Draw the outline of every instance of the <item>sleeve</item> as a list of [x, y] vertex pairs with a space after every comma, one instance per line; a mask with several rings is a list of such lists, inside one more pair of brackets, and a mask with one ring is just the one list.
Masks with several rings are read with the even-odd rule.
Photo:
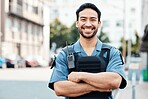
[[119, 50], [115, 48], [113, 48], [109, 51], [111, 51], [110, 54], [110, 58], [107, 68], [107, 72], [115, 72], [119, 74], [122, 78], [122, 81], [119, 88], [122, 89], [126, 87], [127, 83], [125, 72], [123, 68], [124, 64], [121, 54]]
[[54, 90], [54, 86], [53, 88], [54, 82], [65, 80], [67, 80], [67, 75], [68, 77], [69, 72], [66, 59], [66, 54], [62, 51], [61, 51], [56, 58], [55, 62], [55, 66], [54, 66], [52, 74], [50, 78], [50, 80], [48, 86], [50, 88]]

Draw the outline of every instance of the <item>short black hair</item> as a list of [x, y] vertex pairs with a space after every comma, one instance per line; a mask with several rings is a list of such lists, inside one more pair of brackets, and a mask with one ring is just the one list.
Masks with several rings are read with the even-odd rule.
[[100, 21], [101, 16], [101, 12], [100, 11], [94, 4], [90, 3], [85, 3], [83, 4], [77, 9], [76, 14], [77, 22], [79, 17], [79, 12], [87, 8], [89, 8], [96, 11], [98, 15], [98, 21]]

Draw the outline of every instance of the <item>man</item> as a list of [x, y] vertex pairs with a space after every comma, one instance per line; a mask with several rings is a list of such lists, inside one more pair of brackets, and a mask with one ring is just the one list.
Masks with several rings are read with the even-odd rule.
[[[123, 70], [123, 63], [120, 52], [116, 49], [114, 47], [110, 47], [109, 61], [107, 64], [107, 66], [104, 71], [92, 72], [90, 72], [97, 69], [91, 69], [87, 72], [80, 70], [79, 71], [75, 70], [69, 72], [69, 69], [67, 59], [67, 55], [65, 51], [64, 50], [59, 53], [55, 61], [55, 64], [53, 72], [50, 80], [49, 87], [53, 89], [54, 89], [55, 92], [57, 96], [63, 96], [67, 98], [65, 99], [112, 99], [111, 91], [118, 88], [125, 88], [126, 84], [125, 74]], [[78, 28], [80, 34], [80, 38], [77, 42], [72, 45], [71, 45], [74, 50], [78, 55], [80, 57], [90, 58], [90, 61], [93, 56], [96, 57], [100, 54], [102, 49], [103, 43], [99, 40], [98, 39], [96, 34], [101, 25], [101, 23], [100, 19], [101, 13], [97, 7], [93, 4], [89, 3], [85, 3], [80, 6], [76, 12], [77, 19], [76, 23], [76, 27]], [[78, 58], [74, 61], [79, 61], [80, 58]], [[107, 55], [103, 54], [104, 58], [105, 57]], [[85, 60], [84, 64], [88, 65], [88, 63], [85, 63]], [[79, 66], [75, 67], [79, 69]], [[101, 60], [98, 64], [102, 62]], [[98, 62], [96, 60], [96, 62], [94, 64]], [[84, 68], [87, 66], [83, 66]]]

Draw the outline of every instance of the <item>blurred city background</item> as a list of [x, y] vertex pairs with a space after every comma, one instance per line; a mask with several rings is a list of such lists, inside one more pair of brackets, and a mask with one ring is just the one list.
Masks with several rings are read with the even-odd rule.
[[47, 87], [52, 71], [50, 67], [55, 54], [56, 56], [60, 50], [66, 45], [66, 40], [70, 44], [74, 42], [79, 38], [79, 34], [75, 25], [76, 16], [75, 13], [76, 9], [83, 3], [87, 2], [91, 2], [95, 4], [100, 10], [102, 14], [101, 19], [102, 25], [98, 32], [98, 38], [102, 41], [114, 46], [120, 50], [124, 59], [125, 63], [124, 69], [126, 73], [128, 81], [128, 84], [126, 88], [122, 90], [114, 90], [113, 95], [115, 99], [135, 99], [147, 99], [146, 97], [148, 93], [148, 12], [148, 0], [0, 0], [0, 99], [65, 99], [62, 97], [57, 97], [53, 91]]

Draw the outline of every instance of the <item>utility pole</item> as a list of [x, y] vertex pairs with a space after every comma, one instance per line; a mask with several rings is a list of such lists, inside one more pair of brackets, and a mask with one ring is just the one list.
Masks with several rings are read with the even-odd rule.
[[2, 21], [2, 0], [0, 0], [0, 57], [2, 54], [1, 46], [2, 47], [1, 43], [2, 45], [1, 40], [2, 31], [1, 27], [2, 29], [1, 23], [2, 25], [1, 19]]
[[126, 38], [125, 40], [126, 32], [126, 0], [123, 0], [123, 37], [122, 50], [122, 54], [124, 58], [125, 61], [126, 59]]

